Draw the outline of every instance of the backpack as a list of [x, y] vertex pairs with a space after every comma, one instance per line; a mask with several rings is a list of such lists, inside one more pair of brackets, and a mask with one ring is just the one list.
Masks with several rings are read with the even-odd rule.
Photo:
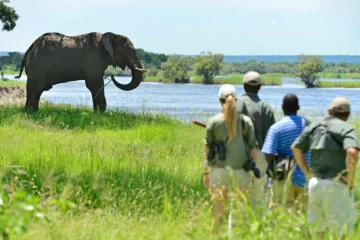
[[[267, 175], [271, 178], [278, 181], [285, 180], [288, 176], [289, 174], [296, 166], [297, 165], [293, 157], [284, 157], [280, 159], [276, 159], [276, 164], [272, 163], [273, 164], [269, 164], [268, 168], [266, 171]], [[304, 128], [310, 124], [310, 121], [306, 118], [303, 117], [304, 121], [305, 121]]]

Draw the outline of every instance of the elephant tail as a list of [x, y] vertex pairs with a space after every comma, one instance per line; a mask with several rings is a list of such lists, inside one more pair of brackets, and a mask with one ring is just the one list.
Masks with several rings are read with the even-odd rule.
[[31, 46], [29, 47], [25, 53], [21, 62], [20, 71], [18, 76], [15, 76], [16, 79], [19, 79], [21, 77], [23, 70], [25, 66], [28, 55], [30, 52], [34, 47], [38, 41], [38, 40], [39, 39], [35, 40]]
[[21, 77], [24, 67], [26, 59], [26, 57], [24, 56], [21, 62], [21, 64], [20, 71], [18, 76], [15, 76], [16, 79], [19, 79]]

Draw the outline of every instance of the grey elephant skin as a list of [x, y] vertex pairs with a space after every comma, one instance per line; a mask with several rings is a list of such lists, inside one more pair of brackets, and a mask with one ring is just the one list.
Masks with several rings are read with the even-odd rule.
[[27, 75], [27, 96], [25, 106], [25, 110], [38, 110], [40, 97], [43, 92], [51, 89], [53, 85], [66, 82], [80, 80], [85, 80], [86, 86], [92, 94], [93, 106], [94, 110], [98, 109], [103, 113], [106, 109], [106, 101], [104, 91], [104, 72], [109, 65], [118, 66], [124, 70], [126, 66], [131, 69], [132, 75], [132, 81], [124, 85], [116, 81], [114, 76], [110, 76], [112, 80], [119, 89], [127, 91], [137, 88], [142, 81], [144, 72], [134, 46], [128, 37], [110, 32], [107, 32], [103, 34], [95, 32], [74, 36], [67, 36], [60, 33], [53, 32], [51, 33], [46, 33], [38, 37], [26, 51], [22, 60], [19, 76], [15, 78], [20, 78], [24, 68]]

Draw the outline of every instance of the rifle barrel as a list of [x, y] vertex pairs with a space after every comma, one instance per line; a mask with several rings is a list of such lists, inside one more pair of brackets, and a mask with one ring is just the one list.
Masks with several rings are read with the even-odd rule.
[[196, 120], [191, 121], [195, 124], [205, 128], [206, 126], [207, 125], [203, 123]]

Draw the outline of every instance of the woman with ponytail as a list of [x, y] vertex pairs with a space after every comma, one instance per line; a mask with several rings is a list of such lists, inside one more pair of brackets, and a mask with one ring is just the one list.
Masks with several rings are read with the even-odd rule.
[[[257, 156], [256, 154], [258, 145], [255, 137], [254, 128], [251, 119], [244, 115], [238, 113], [236, 105], [237, 100], [235, 87], [229, 84], [225, 84], [220, 87], [218, 95], [219, 101], [222, 107], [222, 112], [210, 118], [207, 123], [206, 130], [204, 155], [205, 159], [204, 166], [204, 183], [211, 193], [213, 202], [214, 212], [212, 224], [214, 233], [216, 233], [222, 224], [225, 212], [226, 201], [231, 187], [236, 186], [235, 192], [238, 192], [241, 201], [245, 200], [249, 194], [252, 183], [252, 173], [244, 170], [244, 166], [251, 158], [256, 164]], [[224, 142], [225, 150], [225, 159], [221, 159], [217, 153], [212, 160], [208, 160], [208, 154], [214, 142]], [[246, 142], [243, 134], [246, 135]]]

